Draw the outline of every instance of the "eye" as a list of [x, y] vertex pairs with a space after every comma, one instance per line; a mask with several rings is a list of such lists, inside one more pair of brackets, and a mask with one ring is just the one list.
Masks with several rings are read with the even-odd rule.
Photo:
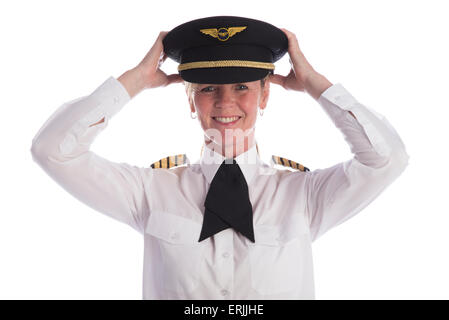
[[210, 86], [206, 87], [200, 90], [203, 92], [209, 92], [213, 91], [214, 90], [211, 90], [215, 88], [213, 86]]
[[246, 85], [240, 84], [238, 85], [237, 86], [237, 87], [239, 90], [248, 89], [248, 87]]

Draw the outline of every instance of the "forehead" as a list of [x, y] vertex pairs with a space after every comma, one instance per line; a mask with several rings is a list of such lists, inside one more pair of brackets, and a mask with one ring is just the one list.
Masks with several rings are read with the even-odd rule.
[[250, 85], [258, 85], [260, 82], [260, 80], [255, 80], [257, 81], [244, 82], [240, 82], [225, 84], [219, 84], [201, 83], [192, 83], [192, 86], [196, 87], [201, 86], [208, 86], [223, 87], [227, 87], [241, 84]]

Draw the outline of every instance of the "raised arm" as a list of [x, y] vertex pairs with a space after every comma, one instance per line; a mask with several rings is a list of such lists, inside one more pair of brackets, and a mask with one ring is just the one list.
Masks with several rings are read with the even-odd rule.
[[154, 45], [139, 65], [126, 72], [117, 79], [110, 77], [101, 85], [89, 95], [70, 101], [60, 106], [43, 125], [33, 139], [31, 149], [32, 157], [49, 176], [75, 197], [92, 208], [126, 224], [141, 232], [147, 211], [146, 204], [146, 185], [151, 183], [153, 176], [152, 167], [141, 168], [124, 163], [116, 163], [103, 158], [91, 151], [90, 147], [96, 137], [107, 125], [110, 119], [117, 113], [137, 94], [143, 89], [166, 85], [180, 81], [175, 75], [167, 76], [159, 68], [164, 60], [162, 56], [162, 40], [166, 33], [161, 32]]
[[[354, 156], [349, 160], [325, 169], [318, 169], [308, 173], [306, 177], [306, 205], [312, 239], [314, 240], [331, 228], [345, 221], [359, 212], [380, 195], [406, 168], [409, 158], [402, 140], [386, 118], [360, 103], [340, 84], [335, 84], [324, 92], [318, 100], [323, 109], [343, 135]], [[349, 109], [356, 117], [348, 115]]]
[[328, 230], [353, 216], [364, 208], [370, 203], [403, 172], [407, 165], [409, 157], [402, 141], [398, 134], [385, 117], [358, 102], [341, 84], [333, 84], [313, 69], [300, 49], [295, 35], [286, 29], [282, 29], [287, 36], [289, 43], [288, 51], [292, 68], [287, 76], [273, 75], [271, 81], [282, 86], [286, 89], [307, 92], [320, 104], [325, 112], [341, 132], [349, 145], [354, 158], [325, 169], [318, 169], [311, 172], [298, 174], [298, 186], [304, 186], [305, 198], [305, 209], [309, 222], [309, 226], [312, 240], [316, 239]]

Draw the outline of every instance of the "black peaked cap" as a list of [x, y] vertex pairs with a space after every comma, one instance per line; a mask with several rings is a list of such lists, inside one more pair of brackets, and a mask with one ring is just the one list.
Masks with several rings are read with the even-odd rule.
[[167, 34], [163, 40], [164, 51], [170, 58], [179, 63], [178, 71], [182, 79], [189, 82], [196, 83], [222, 84], [255, 81], [263, 78], [274, 71], [274, 63], [283, 57], [288, 50], [288, 39], [282, 30], [266, 22], [243, 17], [231, 16], [215, 16], [190, 21], [176, 27]]

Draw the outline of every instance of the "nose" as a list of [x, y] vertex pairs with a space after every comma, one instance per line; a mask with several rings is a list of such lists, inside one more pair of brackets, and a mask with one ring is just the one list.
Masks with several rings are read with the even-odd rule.
[[235, 97], [231, 89], [229, 88], [221, 87], [217, 95], [216, 96], [216, 102], [215, 104], [217, 108], [221, 108], [232, 107], [235, 103]]

